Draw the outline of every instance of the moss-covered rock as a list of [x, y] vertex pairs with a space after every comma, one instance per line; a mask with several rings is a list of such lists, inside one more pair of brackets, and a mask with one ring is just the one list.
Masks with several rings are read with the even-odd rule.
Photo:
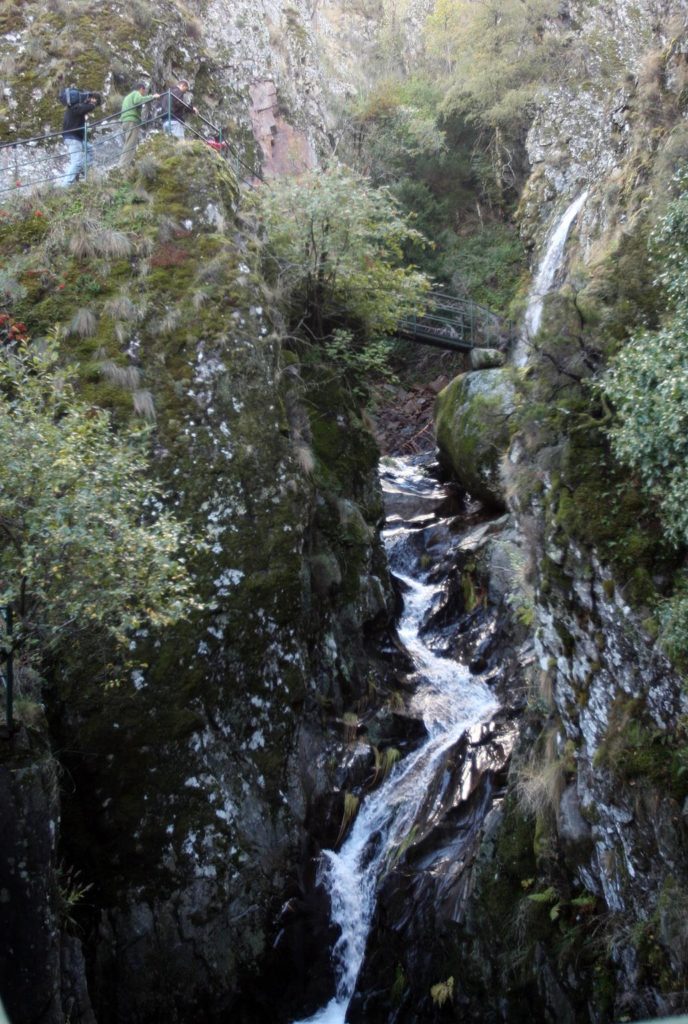
[[340, 703], [367, 678], [361, 634], [373, 619], [387, 616], [387, 573], [372, 531], [382, 509], [374, 480], [376, 449], [336, 389], [321, 397], [318, 382], [310, 382], [313, 454], [306, 460], [294, 434], [307, 420], [298, 379], [281, 371], [278, 313], [266, 303], [255, 239], [244, 231], [237, 215], [238, 187], [226, 164], [204, 145], [158, 138], [144, 145], [131, 172], [116, 171], [98, 191], [86, 185], [16, 203], [0, 221], [6, 271], [16, 283], [9, 304], [35, 340], [58, 325], [64, 359], [76, 365], [83, 399], [111, 411], [114, 429], [125, 429], [144, 412], [150, 423], [151, 474], [163, 481], [162, 500], [179, 511], [203, 544], [187, 555], [203, 607], [173, 630], [135, 635], [126, 658], [95, 637], [62, 655], [52, 666], [49, 700], [51, 727], [70, 781], [63, 808], [62, 848], [94, 895], [79, 914], [100, 1020], [209, 1019], [230, 1005], [248, 1021], [257, 1014], [240, 995], [243, 979], [255, 973], [272, 940], [273, 911], [305, 838], [304, 827], [313, 766], [299, 761], [299, 715], [335, 691]]
[[514, 410], [514, 389], [507, 371], [497, 368], [458, 376], [438, 396], [435, 411], [435, 429], [441, 458], [450, 468], [467, 491], [490, 506], [501, 508], [505, 506], [505, 495], [500, 476], [500, 462], [508, 448], [510, 437], [510, 418]]

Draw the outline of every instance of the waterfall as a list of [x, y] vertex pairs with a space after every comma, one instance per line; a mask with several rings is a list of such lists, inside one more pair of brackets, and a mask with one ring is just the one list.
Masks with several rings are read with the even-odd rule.
[[551, 289], [556, 274], [562, 263], [566, 242], [571, 225], [587, 199], [588, 191], [584, 191], [568, 207], [552, 233], [541, 261], [530, 292], [524, 318], [524, 328], [514, 353], [514, 365], [523, 366], [527, 362], [529, 343], [536, 335], [540, 326], [545, 297]]
[[[404, 609], [397, 630], [414, 663], [412, 711], [423, 719], [428, 735], [423, 745], [398, 764], [383, 784], [365, 798], [350, 833], [339, 852], [324, 850], [319, 870], [319, 880], [329, 893], [332, 919], [341, 931], [332, 953], [337, 975], [336, 995], [330, 1003], [302, 1024], [343, 1024], [365, 954], [366, 944], [375, 908], [377, 883], [403, 852], [417, 820], [429, 821], [437, 811], [438, 796], [432, 782], [444, 763], [444, 756], [468, 729], [491, 718], [497, 705], [487, 686], [454, 661], [432, 653], [419, 633], [441, 585], [430, 582], [420, 546], [407, 540], [434, 526], [419, 526], [419, 513], [432, 512], [445, 496], [445, 490], [407, 461], [390, 459], [382, 477], [386, 498], [395, 501], [400, 513], [390, 518], [384, 536], [391, 568], [405, 586]], [[420, 522], [428, 521], [421, 513]]]

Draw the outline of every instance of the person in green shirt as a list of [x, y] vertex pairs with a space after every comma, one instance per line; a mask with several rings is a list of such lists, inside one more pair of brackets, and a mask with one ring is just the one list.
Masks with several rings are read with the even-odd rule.
[[120, 165], [127, 165], [132, 162], [136, 148], [140, 140], [142, 116], [142, 109], [144, 104], [159, 98], [159, 94], [148, 95], [149, 86], [147, 82], [142, 81], [137, 83], [133, 91], [126, 96], [123, 100], [120, 119], [124, 132], [124, 140], [122, 152], [120, 158]]

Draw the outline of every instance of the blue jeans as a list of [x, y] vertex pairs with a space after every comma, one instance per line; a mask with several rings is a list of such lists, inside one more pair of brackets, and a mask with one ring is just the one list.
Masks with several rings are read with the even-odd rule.
[[68, 153], [70, 161], [69, 165], [63, 178], [58, 181], [59, 185], [66, 186], [75, 182], [80, 172], [85, 174], [93, 159], [93, 148], [91, 144], [72, 138], [68, 138], [64, 140]]
[[171, 119], [166, 116], [163, 125], [163, 131], [167, 134], [179, 139], [185, 139], [185, 129], [183, 123], [173, 118]]

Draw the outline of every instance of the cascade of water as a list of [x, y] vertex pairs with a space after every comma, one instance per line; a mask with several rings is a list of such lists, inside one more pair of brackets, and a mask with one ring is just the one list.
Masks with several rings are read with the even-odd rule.
[[516, 366], [523, 366], [527, 362], [529, 342], [537, 334], [541, 322], [544, 300], [551, 288], [556, 274], [561, 265], [566, 242], [571, 225], [587, 199], [588, 193], [586, 190], [569, 205], [551, 235], [533, 283], [529, 296], [524, 319], [524, 330], [514, 351], [514, 362]]
[[[421, 811], [427, 819], [434, 809], [426, 806], [433, 778], [447, 753], [469, 727], [490, 719], [497, 705], [488, 688], [457, 663], [434, 654], [421, 639], [420, 630], [439, 588], [425, 581], [419, 558], [405, 543], [410, 527], [398, 522], [384, 533], [391, 568], [405, 584], [404, 609], [398, 629], [400, 636], [414, 662], [416, 686], [411, 709], [422, 717], [428, 733], [426, 743], [398, 764], [384, 783], [364, 800], [350, 834], [339, 852], [324, 851], [318, 877], [330, 895], [332, 921], [341, 929], [333, 953], [337, 976], [336, 997], [325, 1007], [301, 1024], [343, 1024], [365, 953], [366, 942], [374, 913], [378, 881], [401, 850]], [[401, 460], [395, 460], [395, 472], [382, 485], [401, 499], [402, 518], [404, 495], [420, 495], [436, 505], [446, 492]]]

